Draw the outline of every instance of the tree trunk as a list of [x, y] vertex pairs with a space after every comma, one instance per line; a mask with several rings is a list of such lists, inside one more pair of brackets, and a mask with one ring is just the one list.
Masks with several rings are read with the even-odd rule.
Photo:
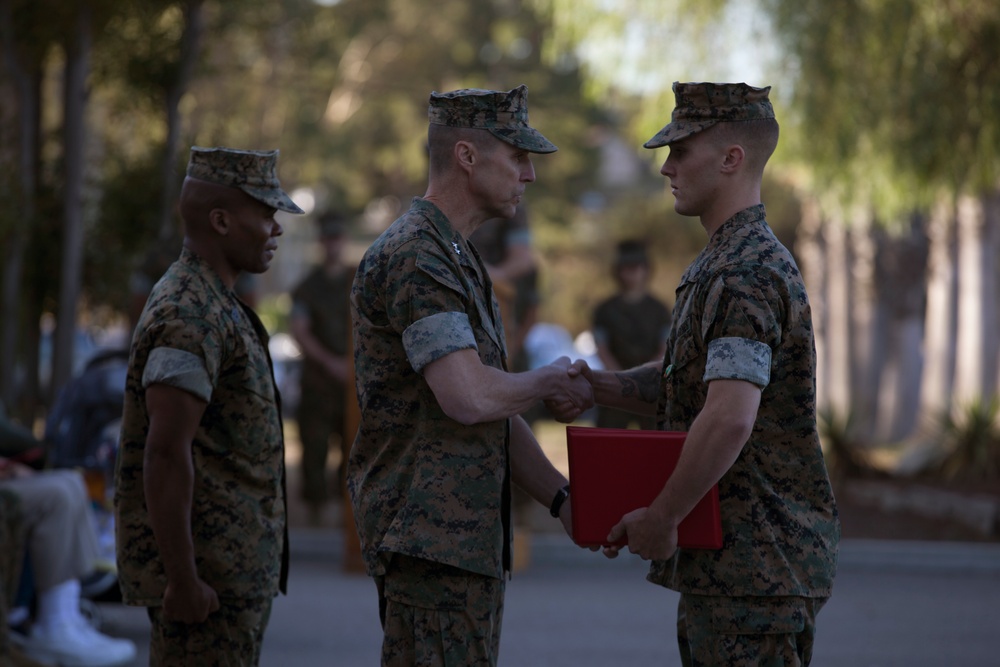
[[989, 249], [981, 201], [976, 197], [961, 195], [957, 204], [958, 258], [958, 316], [956, 376], [951, 409], [961, 409], [984, 398], [987, 388], [986, 375], [995, 375], [995, 365], [987, 369], [984, 365], [989, 322], [988, 314], [992, 307], [984, 303], [986, 283], [993, 279], [983, 280], [987, 269], [986, 254]]
[[809, 295], [816, 349], [816, 376], [817, 406], [822, 408], [828, 405], [830, 392], [828, 349], [829, 327], [829, 311], [827, 253], [827, 246], [824, 236], [823, 219], [818, 202], [812, 198], [804, 198], [802, 205], [801, 221], [796, 232], [795, 252], [800, 259], [800, 268]]
[[955, 211], [951, 202], [942, 200], [931, 211], [928, 223], [927, 300], [924, 317], [925, 322], [923, 347], [924, 371], [921, 383], [920, 407], [918, 420], [922, 431], [933, 433], [950, 407], [955, 375], [957, 343], [958, 263]]
[[985, 231], [983, 250], [984, 269], [983, 273], [984, 289], [983, 301], [985, 326], [983, 367], [985, 375], [984, 380], [984, 397], [988, 399], [998, 395], [998, 365], [1000, 365], [1000, 298], [1000, 222], [1000, 189], [982, 194], [980, 200], [982, 208]]
[[914, 280], [914, 276], [925, 275], [927, 264], [927, 242], [924, 217], [914, 215], [906, 232], [886, 238], [878, 261], [879, 271], [880, 302], [885, 306], [888, 315], [887, 334], [875, 438], [880, 442], [901, 442], [913, 434], [919, 409], [921, 374], [922, 370], [921, 346], [923, 334], [923, 315], [926, 285], [923, 280]]
[[3, 254], [2, 304], [0, 310], [0, 367], [8, 371], [0, 374], [0, 398], [9, 411], [20, 413], [19, 398], [31, 403], [37, 388], [37, 354], [24, 360], [24, 385], [17, 387], [17, 374], [9, 371], [17, 367], [18, 340], [22, 322], [21, 293], [28, 234], [34, 223], [36, 215], [41, 97], [41, 69], [38, 63], [29, 63], [17, 49], [10, 3], [5, 0], [0, 0], [0, 34], [4, 62], [14, 83], [19, 126], [19, 142], [16, 161], [20, 179], [18, 198], [14, 205], [18, 212]]
[[851, 298], [851, 280], [848, 232], [842, 221], [827, 218], [824, 226], [827, 252], [826, 270], [827, 290], [827, 327], [825, 340], [829, 394], [826, 407], [838, 420], [848, 420], [851, 415], [851, 361], [852, 357]]
[[886, 315], [884, 305], [879, 299], [878, 280], [880, 233], [868, 212], [857, 212], [848, 231], [849, 283], [848, 318], [850, 322], [850, 412], [853, 424], [852, 435], [860, 443], [871, 443], [875, 437], [882, 370], [885, 358]]
[[199, 55], [204, 27], [202, 0], [194, 0], [184, 4], [184, 30], [180, 44], [178, 76], [165, 89], [165, 109], [166, 131], [165, 147], [161, 167], [162, 197], [160, 211], [159, 236], [161, 240], [174, 238], [176, 233], [174, 213], [178, 187], [175, 169], [179, 149], [180, 123], [179, 104], [189, 85]]
[[58, 310], [53, 352], [53, 372], [49, 399], [54, 398], [61, 387], [71, 378], [73, 366], [73, 346], [77, 317], [77, 310], [83, 271], [84, 232], [83, 207], [83, 187], [85, 156], [87, 88], [92, 42], [92, 19], [90, 7], [84, 2], [77, 8], [75, 35], [67, 40], [65, 74], [64, 127], [64, 192], [62, 261]]

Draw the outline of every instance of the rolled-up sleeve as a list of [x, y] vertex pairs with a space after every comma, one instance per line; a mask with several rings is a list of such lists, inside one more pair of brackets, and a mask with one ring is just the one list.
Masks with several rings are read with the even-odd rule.
[[184, 390], [209, 403], [213, 389], [211, 380], [203, 359], [189, 352], [169, 347], [157, 347], [150, 352], [142, 377], [142, 386], [146, 388], [152, 384], [161, 383]]
[[474, 335], [467, 314], [459, 312], [442, 312], [422, 318], [405, 329], [402, 336], [403, 344], [407, 357], [414, 370], [420, 373], [428, 364], [449, 354], [464, 349], [478, 349]]
[[704, 380], [707, 382], [720, 379], [732, 379], [748, 381], [762, 388], [768, 386], [770, 379], [771, 348], [764, 343], [743, 338], [727, 337], [709, 341]]

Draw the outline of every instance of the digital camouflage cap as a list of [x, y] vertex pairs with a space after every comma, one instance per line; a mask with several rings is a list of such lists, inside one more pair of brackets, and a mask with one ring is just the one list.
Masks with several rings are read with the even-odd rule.
[[553, 153], [558, 148], [528, 124], [527, 87], [523, 84], [507, 92], [478, 89], [461, 89], [445, 93], [431, 92], [428, 115], [431, 124], [455, 127], [485, 129], [504, 142], [533, 153]]
[[187, 177], [240, 189], [255, 199], [277, 209], [291, 213], [301, 214], [305, 212], [280, 188], [276, 167], [279, 150], [263, 151], [240, 150], [220, 147], [208, 148], [193, 146], [191, 151], [186, 173]]
[[672, 87], [675, 97], [675, 107], [671, 116], [671, 122], [644, 144], [645, 148], [652, 149], [662, 147], [708, 128], [719, 122], [740, 121], [775, 118], [772, 105], [768, 98], [770, 87], [759, 88], [743, 83], [686, 83], [674, 82]]

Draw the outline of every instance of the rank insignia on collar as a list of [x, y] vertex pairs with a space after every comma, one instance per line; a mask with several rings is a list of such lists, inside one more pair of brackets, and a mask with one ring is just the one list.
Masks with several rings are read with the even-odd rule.
[[455, 250], [456, 254], [461, 255], [461, 251], [458, 243], [456, 242], [452, 242], [452, 244]]

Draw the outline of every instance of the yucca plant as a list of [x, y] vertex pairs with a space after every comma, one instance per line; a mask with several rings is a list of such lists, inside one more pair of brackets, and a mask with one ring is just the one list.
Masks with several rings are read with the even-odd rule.
[[947, 413], [942, 420], [942, 439], [945, 452], [936, 470], [947, 480], [963, 479], [968, 480], [1000, 480], [1000, 426], [997, 421], [1000, 410], [1000, 398], [994, 397], [989, 400], [974, 400], [955, 414]]

